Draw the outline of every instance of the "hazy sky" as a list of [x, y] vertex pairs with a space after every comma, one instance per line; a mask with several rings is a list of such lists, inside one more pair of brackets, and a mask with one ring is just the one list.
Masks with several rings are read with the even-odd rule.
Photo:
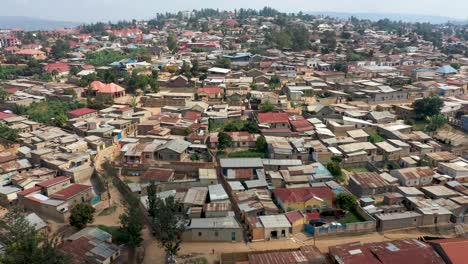
[[272, 7], [284, 12], [313, 11], [360, 12], [391, 13], [437, 15], [464, 19], [468, 19], [468, 0], [193, 0], [192, 0], [0, 0], [0, 16], [27, 16], [51, 19], [82, 22], [95, 21], [102, 21], [137, 18], [152, 18], [156, 12], [187, 10], [206, 8], [217, 8], [230, 10], [236, 8], [253, 8], [257, 9], [267, 6]]

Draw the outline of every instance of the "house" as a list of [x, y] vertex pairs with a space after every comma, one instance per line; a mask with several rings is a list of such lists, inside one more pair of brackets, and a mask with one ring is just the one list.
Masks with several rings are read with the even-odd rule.
[[89, 108], [80, 108], [78, 109], [77, 109], [67, 112], [67, 114], [70, 119], [77, 118], [88, 118], [97, 116], [98, 114], [97, 110]]
[[255, 178], [257, 169], [263, 169], [263, 161], [259, 158], [224, 158], [220, 160], [220, 165], [222, 173], [228, 180], [233, 180], [241, 178], [242, 179], [251, 179]]
[[430, 167], [415, 167], [413, 168], [406, 168], [394, 170], [390, 171], [390, 174], [394, 177], [398, 178], [402, 186], [412, 187], [415, 186], [423, 186], [431, 184], [433, 177], [435, 173]]
[[258, 113], [257, 119], [260, 126], [261, 125], [266, 125], [268, 128], [273, 129], [288, 129], [290, 128], [289, 121], [289, 117], [287, 113], [282, 112], [278, 113], [268, 112], [266, 113]]
[[171, 77], [166, 83], [166, 85], [169, 87], [178, 88], [189, 87], [191, 82], [190, 81], [188, 78], [182, 75], [178, 75]]
[[87, 227], [67, 238], [59, 248], [63, 252], [71, 256], [71, 263], [75, 264], [84, 263], [90, 263], [109, 264], [115, 262], [120, 257], [120, 248], [112, 243], [112, 235], [96, 227]]
[[31, 59], [38, 60], [45, 60], [47, 57], [43, 51], [34, 49], [23, 49], [16, 51], [16, 55], [23, 57], [29, 60], [33, 60]]
[[383, 194], [387, 192], [393, 192], [393, 186], [389, 184], [378, 174], [374, 172], [370, 172], [368, 173], [353, 173], [349, 179], [348, 188], [352, 193], [358, 197], [367, 196], [371, 196]]
[[400, 240], [378, 242], [362, 244], [359, 242], [329, 247], [329, 252], [334, 263], [354, 264], [358, 263], [373, 264], [413, 263], [416, 264], [443, 264], [444, 262], [441, 257], [437, 254], [429, 244], [416, 239], [404, 239]]
[[300, 211], [291, 211], [285, 213], [286, 218], [287, 218], [291, 225], [291, 228], [290, 233], [292, 234], [296, 234], [301, 232], [304, 230], [304, 226], [306, 223], [306, 218], [304, 214]]
[[457, 159], [451, 162], [440, 162], [438, 165], [437, 170], [442, 173], [446, 175], [448, 175], [454, 178], [455, 179], [460, 179], [468, 177], [468, 161], [467, 161], [463, 159]]
[[197, 89], [197, 95], [199, 99], [211, 100], [222, 99], [223, 97], [224, 92], [223, 91], [220, 87], [202, 87]]
[[77, 184], [72, 184], [69, 177], [60, 176], [53, 179], [42, 182], [31, 188], [18, 192], [18, 201], [23, 207], [36, 213], [41, 216], [53, 218], [54, 219], [63, 222], [67, 221], [71, 210], [76, 204], [88, 202], [92, 199], [92, 187], [87, 185]]
[[404, 211], [406, 212], [386, 213], [379, 213], [374, 215], [374, 217], [377, 221], [377, 231], [382, 232], [392, 230], [407, 228], [416, 227], [420, 225], [422, 221], [422, 214], [412, 211]]
[[68, 75], [71, 68], [70, 65], [60, 62], [56, 62], [54, 63], [50, 63], [44, 66], [43, 68], [44, 72], [51, 74], [56, 77], [60, 77]]
[[185, 159], [188, 154], [187, 155], [187, 150], [191, 143], [180, 139], [176, 139], [169, 141], [166, 143], [157, 148], [155, 155], [156, 159], [166, 161], [181, 161]]
[[191, 219], [183, 235], [183, 241], [196, 241], [219, 242], [240, 242], [244, 240], [243, 233], [243, 228], [233, 216], [229, 216], [225, 217], [203, 218], [195, 218]]
[[264, 229], [264, 236], [265, 240], [279, 239], [284, 238], [288, 238], [290, 235], [290, 230], [292, 226], [286, 216], [282, 214], [277, 215], [263, 215], [258, 217], [259, 221]]
[[281, 209], [285, 211], [298, 210], [302, 211], [306, 209], [316, 208], [331, 207], [333, 206], [333, 202], [335, 195], [330, 188], [326, 187], [303, 187], [299, 188], [293, 188], [289, 189], [285, 188], [280, 188], [273, 190], [273, 194], [275, 201]]
[[88, 85], [90, 86], [85, 88], [86, 97], [88, 95], [95, 97], [98, 96], [109, 96], [114, 99], [117, 98], [125, 96], [125, 89], [122, 87], [114, 83], [110, 83], [106, 84], [99, 81], [94, 81]]
[[461, 238], [453, 238], [441, 239], [431, 240], [428, 242], [445, 262], [445, 263], [458, 264], [462, 264], [466, 262], [466, 256], [465, 252], [468, 252], [468, 239], [460, 237]]

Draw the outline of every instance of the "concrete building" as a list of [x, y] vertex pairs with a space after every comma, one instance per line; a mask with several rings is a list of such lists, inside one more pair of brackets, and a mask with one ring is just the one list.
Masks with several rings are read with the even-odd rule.
[[435, 173], [430, 167], [418, 167], [414, 168], [408, 168], [393, 170], [390, 173], [391, 175], [399, 179], [401, 185], [410, 187], [415, 186], [422, 186], [431, 184], [433, 177]]
[[228, 217], [206, 218], [196, 218], [192, 219], [187, 227], [187, 229], [183, 235], [184, 241], [218, 241], [229, 242], [227, 241], [238, 242], [243, 241], [243, 229], [242, 227], [233, 216], [226, 216]]
[[291, 224], [285, 215], [268, 215], [266, 216], [258, 216], [260, 222], [264, 228], [264, 236], [265, 240], [280, 239], [289, 237], [291, 227]]
[[358, 197], [367, 196], [371, 196], [381, 194], [388, 192], [392, 192], [394, 190], [394, 186], [387, 183], [379, 174], [370, 172], [368, 173], [355, 173], [352, 175], [350, 177], [348, 188], [352, 193]]

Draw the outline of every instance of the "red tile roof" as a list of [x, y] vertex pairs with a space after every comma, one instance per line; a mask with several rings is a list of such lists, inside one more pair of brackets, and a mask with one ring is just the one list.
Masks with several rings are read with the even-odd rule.
[[94, 81], [89, 85], [90, 89], [98, 92], [99, 93], [114, 93], [121, 92], [125, 91], [125, 89], [118, 85], [114, 83], [112, 83], [106, 84], [99, 81]]
[[88, 190], [91, 189], [91, 186], [79, 184], [73, 184], [68, 187], [50, 195], [48, 196], [51, 198], [53, 198], [61, 200], [67, 200], [78, 194]]
[[86, 115], [88, 114], [97, 112], [97, 110], [89, 108], [78, 108], [80, 109], [73, 110], [68, 112], [69, 115], [76, 116], [81, 116]]
[[70, 70], [70, 66], [67, 64], [59, 62], [55, 62], [57, 63], [52, 63], [45, 66], [44, 65], [44, 70], [49, 73], [51, 73], [54, 71], [61, 72], [65, 72]]
[[282, 188], [276, 189], [273, 191], [274, 195], [278, 198], [284, 203], [289, 203], [304, 202], [314, 197], [317, 197], [321, 199], [332, 198], [334, 197], [334, 194], [329, 187], [303, 187], [301, 188], [294, 188], [290, 189]]
[[46, 188], [57, 184], [63, 182], [70, 180], [70, 178], [66, 176], [61, 176], [36, 184], [37, 186]]
[[279, 112], [281, 113], [268, 112], [266, 113], [259, 113], [258, 116], [258, 122], [261, 123], [270, 123], [268, 124], [275, 123], [287, 123], [289, 122], [289, 118], [287, 113]]

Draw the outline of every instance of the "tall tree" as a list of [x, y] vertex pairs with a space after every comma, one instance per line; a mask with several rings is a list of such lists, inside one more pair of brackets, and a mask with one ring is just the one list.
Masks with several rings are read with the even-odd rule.
[[12, 207], [10, 210], [0, 222], [0, 231], [1, 229], [0, 241], [4, 246], [4, 253], [0, 255], [0, 263], [5, 264], [15, 264], [19, 263], [38, 264], [44, 263], [59, 264], [63, 264], [70, 263], [71, 260], [69, 256], [58, 250], [56, 240], [52, 240], [36, 231], [35, 227], [29, 224], [22, 211], [19, 207]]
[[143, 219], [144, 217], [143, 211], [140, 208], [138, 199], [132, 194], [128, 194], [126, 197], [125, 209], [124, 213], [119, 216], [122, 229], [126, 232], [129, 238], [128, 246], [130, 247], [130, 254], [129, 258], [131, 263], [135, 263], [135, 252], [136, 248], [140, 246], [143, 240], [142, 236], [142, 232], [144, 225]]
[[176, 201], [174, 196], [167, 197], [163, 200], [157, 196], [153, 191], [150, 199], [150, 195], [148, 192], [149, 199], [154, 200], [155, 204], [154, 216], [152, 216], [152, 226], [159, 242], [164, 248], [169, 259], [174, 260], [180, 248], [182, 240], [182, 235], [185, 230], [184, 215], [178, 213], [183, 206], [177, 201]]
[[99, 174], [101, 175], [101, 180], [105, 186], [108, 197], [108, 207], [111, 207], [111, 196], [110, 189], [112, 188], [114, 179], [117, 175], [117, 169], [113, 166], [111, 164], [109, 160], [107, 160], [102, 164], [102, 168], [103, 172]]

